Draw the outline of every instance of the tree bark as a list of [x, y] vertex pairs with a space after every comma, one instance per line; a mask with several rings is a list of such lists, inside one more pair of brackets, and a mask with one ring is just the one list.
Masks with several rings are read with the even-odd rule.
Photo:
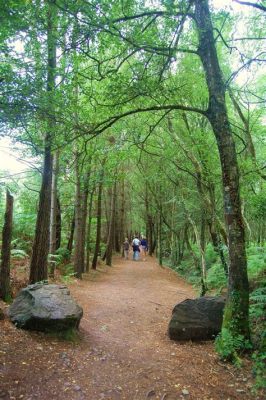
[[74, 233], [75, 229], [75, 211], [74, 209], [74, 213], [73, 215], [70, 229], [70, 233], [67, 245], [67, 249], [69, 252], [69, 256], [70, 258], [73, 248]]
[[96, 239], [94, 251], [94, 256], [92, 262], [92, 269], [96, 270], [98, 257], [100, 249], [101, 235], [101, 230], [102, 210], [102, 200], [103, 180], [104, 172], [102, 169], [100, 176], [99, 186], [98, 188], [97, 209], [97, 216], [96, 235]]
[[209, 103], [207, 115], [215, 135], [219, 152], [222, 172], [225, 219], [228, 233], [229, 247], [229, 257], [230, 263], [229, 270], [228, 293], [223, 322], [223, 328], [227, 328], [233, 336], [241, 334], [248, 340], [250, 336], [249, 327], [249, 289], [247, 273], [247, 263], [246, 259], [244, 227], [241, 211], [241, 207], [239, 185], [239, 173], [235, 145], [227, 113], [225, 101], [225, 88], [215, 46], [212, 23], [208, 4], [208, 0], [195, 0], [195, 19], [198, 32], [199, 42], [198, 53], [201, 59], [205, 73], [209, 94]]
[[82, 274], [84, 270], [84, 257], [83, 234], [83, 221], [84, 214], [83, 205], [83, 201], [81, 189], [81, 180], [79, 164], [79, 158], [77, 154], [76, 159], [76, 183], [75, 206], [75, 232], [74, 237], [75, 241], [74, 252], [74, 270], [77, 278], [82, 279]]
[[10, 297], [10, 255], [12, 235], [13, 206], [13, 197], [7, 189], [6, 194], [6, 206], [4, 220], [4, 224], [2, 234], [2, 241], [1, 258], [0, 281], [0, 297], [6, 302]]
[[112, 254], [113, 248], [114, 234], [115, 218], [116, 198], [116, 182], [115, 182], [112, 190], [111, 205], [111, 211], [109, 228], [107, 245], [106, 250], [106, 265], [111, 266], [112, 264]]
[[[126, 228], [125, 213], [125, 179], [123, 176], [121, 184], [121, 197], [120, 216], [120, 225], [121, 223], [120, 232], [120, 246], [121, 246], [123, 242], [124, 244]], [[122, 245], [122, 256], [124, 256], [124, 249]]]
[[56, 217], [56, 251], [59, 247], [60, 249], [61, 241], [61, 231], [62, 227], [61, 214], [61, 209], [60, 200], [58, 196], [57, 197], [56, 205], [57, 203]]
[[51, 143], [54, 131], [54, 121], [52, 120], [54, 113], [54, 102], [53, 100], [55, 88], [56, 68], [56, 22], [57, 10], [53, 0], [48, 1], [47, 26], [47, 48], [48, 52], [47, 73], [47, 78], [48, 106], [49, 114], [48, 112], [47, 130], [44, 141], [44, 163], [42, 175], [42, 183], [39, 198], [39, 205], [35, 230], [35, 234], [32, 252], [32, 256], [30, 266], [30, 283], [34, 283], [40, 281], [47, 280], [48, 276], [47, 260], [49, 249], [49, 232], [51, 205], [52, 164]]
[[[84, 180], [84, 184], [82, 196], [82, 211], [83, 215], [82, 218], [82, 236], [81, 241], [82, 239], [82, 244], [83, 260], [84, 258], [83, 265], [83, 271], [81, 272], [85, 272], [85, 258], [86, 238], [87, 225], [88, 205], [89, 186], [90, 176], [90, 168], [89, 166], [89, 170], [85, 175]], [[89, 164], [90, 166], [90, 161]]]
[[[160, 206], [159, 210], [158, 227], [158, 255], [159, 265], [161, 266], [163, 265], [163, 261], [162, 236], [162, 211], [161, 196], [160, 198]], [[161, 194], [161, 190], [160, 188], [160, 192]]]
[[50, 229], [50, 244], [49, 253], [51, 254], [55, 254], [56, 250], [57, 232], [57, 180], [59, 168], [59, 156], [58, 151], [56, 151], [53, 158], [53, 167], [52, 178], [51, 199], [51, 208]]
[[89, 272], [90, 264], [91, 245], [91, 229], [92, 213], [93, 197], [95, 189], [91, 190], [89, 199], [88, 216], [87, 232], [86, 245], [86, 272]]

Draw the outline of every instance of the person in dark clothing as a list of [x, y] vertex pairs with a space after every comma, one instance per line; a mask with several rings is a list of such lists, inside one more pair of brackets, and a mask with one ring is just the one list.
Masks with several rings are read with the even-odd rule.
[[141, 240], [141, 248], [143, 252], [145, 258], [144, 259], [145, 262], [147, 254], [148, 248], [148, 242], [145, 236], [143, 236]]

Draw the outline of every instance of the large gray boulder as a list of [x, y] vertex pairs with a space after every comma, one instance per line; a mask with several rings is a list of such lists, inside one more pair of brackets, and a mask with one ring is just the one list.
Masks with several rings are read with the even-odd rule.
[[80, 320], [83, 314], [83, 310], [70, 295], [69, 289], [65, 285], [45, 284], [40, 284], [36, 284], [30, 285], [20, 291], [9, 309], [9, 316], [11, 320], [17, 327], [30, 330], [35, 330], [47, 332], [58, 332], [74, 328], [78, 328]]
[[172, 313], [172, 317], [168, 329], [169, 337], [174, 340], [193, 340], [191, 341], [208, 340], [213, 339], [221, 330], [223, 315], [223, 311], [225, 304], [225, 299], [222, 297], [202, 297], [195, 299], [187, 299], [175, 306]]

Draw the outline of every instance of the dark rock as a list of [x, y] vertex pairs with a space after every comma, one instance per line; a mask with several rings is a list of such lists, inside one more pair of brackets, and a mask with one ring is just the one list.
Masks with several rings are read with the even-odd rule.
[[221, 297], [202, 297], [195, 299], [187, 299], [174, 307], [168, 329], [169, 337], [174, 340], [206, 340], [213, 339], [221, 330], [223, 314], [223, 310], [225, 305], [225, 298]]
[[70, 291], [67, 287], [62, 285], [34, 284], [35, 285], [30, 285], [20, 291], [18, 295], [9, 309], [9, 316], [11, 320], [17, 327], [30, 330], [35, 330], [47, 332], [58, 332], [74, 328], [78, 328], [80, 320], [83, 314], [83, 310], [70, 295]]

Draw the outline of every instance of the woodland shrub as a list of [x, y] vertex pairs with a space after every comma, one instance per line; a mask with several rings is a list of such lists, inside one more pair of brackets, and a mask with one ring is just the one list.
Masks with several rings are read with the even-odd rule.
[[266, 247], [250, 246], [247, 251], [248, 267], [248, 272], [249, 280], [264, 280], [265, 282], [265, 276], [263, 277], [266, 267]]
[[61, 277], [62, 281], [66, 284], [68, 284], [75, 275], [74, 266], [74, 265], [70, 263], [68, 264], [62, 264], [59, 266], [60, 274], [61, 272]]
[[27, 237], [27, 239], [31, 239], [31, 241], [33, 241], [35, 226], [34, 228], [36, 218], [36, 214], [34, 213], [26, 213], [23, 212], [19, 213], [14, 213], [13, 226], [13, 233], [14, 237], [19, 238], [23, 238]]
[[229, 329], [223, 328], [220, 334], [216, 337], [215, 344], [215, 349], [221, 358], [222, 360], [235, 362], [234, 365], [241, 366], [241, 359], [238, 355], [242, 353], [240, 352], [251, 348], [251, 345], [249, 341], [245, 340], [244, 336], [240, 335], [234, 336], [231, 333]]
[[254, 346], [254, 352], [252, 356], [253, 362], [253, 372], [256, 378], [256, 387], [262, 387], [266, 388], [266, 325], [265, 321], [266, 297], [266, 287], [264, 283], [264, 286], [258, 288], [253, 291], [250, 295], [250, 322], [252, 334], [252, 339]]
[[61, 258], [61, 262], [65, 262], [65, 261], [69, 260], [70, 256], [70, 251], [66, 248], [61, 247], [56, 250], [56, 255], [60, 256]]
[[24, 250], [20, 249], [12, 249], [10, 253], [11, 253], [11, 258], [20, 259], [24, 259], [28, 257], [28, 255]]
[[187, 281], [196, 287], [198, 287], [200, 284], [201, 275], [200, 270], [196, 269], [194, 263], [194, 261], [188, 253], [185, 253], [183, 259], [178, 266], [172, 267], [169, 258], [166, 263], [169, 267], [173, 269], [179, 274], [184, 277]]
[[31, 251], [32, 243], [30, 240], [25, 240], [27, 239], [20, 237], [15, 238], [17, 239], [12, 240], [11, 244], [11, 248], [15, 250], [15, 249], [19, 249], [25, 251], [28, 255]]
[[218, 257], [219, 257], [217, 253], [214, 249], [213, 245], [210, 243], [208, 243], [206, 247], [205, 254], [206, 267], [209, 268], [214, 265], [217, 261]]
[[212, 290], [216, 290], [219, 294], [221, 292], [223, 288], [225, 288], [227, 284], [227, 280], [222, 266], [221, 263], [216, 263], [209, 268], [207, 272], [207, 281], [206, 281], [208, 289]]

